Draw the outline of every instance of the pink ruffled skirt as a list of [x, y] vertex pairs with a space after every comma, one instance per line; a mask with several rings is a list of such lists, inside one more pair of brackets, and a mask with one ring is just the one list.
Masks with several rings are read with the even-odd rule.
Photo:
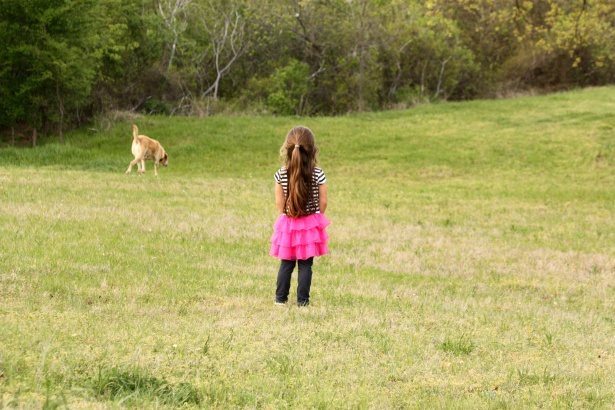
[[271, 244], [270, 255], [280, 259], [291, 260], [304, 260], [316, 256], [324, 255], [329, 253], [327, 243], [329, 237], [326, 231], [326, 227], [331, 223], [321, 212], [297, 218], [292, 218], [282, 214], [278, 218], [273, 226], [274, 232], [271, 238]]

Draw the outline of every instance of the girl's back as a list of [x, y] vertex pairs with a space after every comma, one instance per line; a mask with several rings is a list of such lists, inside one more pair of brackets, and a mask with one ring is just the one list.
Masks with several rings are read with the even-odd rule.
[[312, 133], [307, 127], [295, 127], [287, 135], [280, 152], [285, 164], [275, 173], [276, 187], [276, 202], [280, 215], [274, 225], [274, 232], [271, 238], [271, 255], [281, 259], [276, 292], [276, 304], [285, 304], [288, 298], [291, 275], [296, 263], [299, 267], [297, 297], [298, 305], [303, 306], [308, 305], [311, 282], [313, 257], [328, 254], [327, 242], [329, 238], [326, 229], [330, 222], [324, 215], [327, 204], [326, 177], [322, 169], [316, 165], [318, 150]]

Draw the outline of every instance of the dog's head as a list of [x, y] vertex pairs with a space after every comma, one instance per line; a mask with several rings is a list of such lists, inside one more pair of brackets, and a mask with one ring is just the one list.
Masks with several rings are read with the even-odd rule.
[[168, 156], [166, 152], [165, 152], [163, 157], [162, 158], [160, 162], [163, 166], [167, 167], [168, 165]]

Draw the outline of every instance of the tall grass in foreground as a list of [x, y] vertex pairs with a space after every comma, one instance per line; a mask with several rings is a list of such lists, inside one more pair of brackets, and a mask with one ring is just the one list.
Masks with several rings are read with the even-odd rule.
[[[108, 131], [81, 130], [67, 135], [63, 147], [49, 139], [36, 149], [1, 148], [0, 187], [0, 407], [34, 408], [240, 408], [613, 408], [615, 390], [615, 89], [603, 88], [533, 98], [425, 106], [407, 111], [312, 119], [238, 117], [137, 119], [141, 132], [160, 140], [170, 154], [170, 164], [156, 179], [150, 162], [145, 176], [123, 174], [130, 160], [131, 124], [123, 123]], [[331, 255], [316, 260], [311, 307], [273, 307], [277, 261], [267, 256], [271, 226], [275, 218], [273, 173], [278, 167], [277, 151], [288, 129], [300, 122], [312, 128], [322, 151], [321, 162], [329, 180]]]

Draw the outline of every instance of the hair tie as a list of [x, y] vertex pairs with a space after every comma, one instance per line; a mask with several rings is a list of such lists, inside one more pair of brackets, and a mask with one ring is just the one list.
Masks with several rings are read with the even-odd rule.
[[300, 145], [299, 144], [295, 144], [295, 148], [300, 148]]

